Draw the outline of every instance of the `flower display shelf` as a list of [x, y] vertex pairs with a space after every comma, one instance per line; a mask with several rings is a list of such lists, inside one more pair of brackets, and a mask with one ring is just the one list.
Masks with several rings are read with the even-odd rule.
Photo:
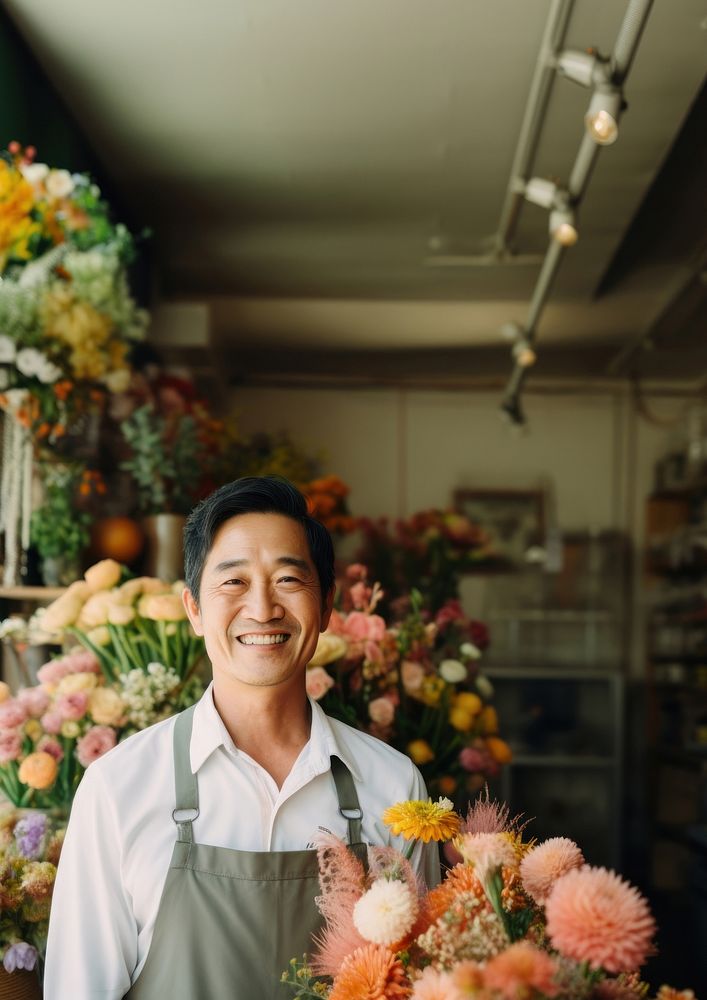
[[60, 587], [28, 586], [0, 586], [0, 601], [4, 600], [21, 602], [26, 601], [36, 602], [53, 601], [63, 593], [66, 588]]
[[0, 1000], [41, 1000], [42, 993], [38, 977], [35, 972], [22, 971], [22, 970], [11, 973], [6, 972], [4, 968], [0, 967]]

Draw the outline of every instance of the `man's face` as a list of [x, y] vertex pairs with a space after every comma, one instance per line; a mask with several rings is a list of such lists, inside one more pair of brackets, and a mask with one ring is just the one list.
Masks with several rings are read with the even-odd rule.
[[206, 649], [212, 663], [215, 681], [228, 678], [249, 686], [270, 687], [288, 683], [301, 684], [306, 666], [314, 653], [320, 632], [326, 628], [331, 611], [333, 591], [323, 606], [318, 574], [312, 561], [304, 529], [294, 520], [278, 514], [249, 513], [231, 518], [219, 527], [205, 564], [201, 581], [199, 607], [188, 589], [184, 593], [185, 606], [194, 630], [205, 638]]

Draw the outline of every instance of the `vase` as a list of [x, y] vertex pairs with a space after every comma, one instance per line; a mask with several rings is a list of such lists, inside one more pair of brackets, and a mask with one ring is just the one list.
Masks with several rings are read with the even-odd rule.
[[78, 560], [64, 555], [53, 557], [44, 557], [41, 561], [41, 575], [45, 586], [52, 587], [67, 586], [81, 577], [81, 573]]
[[183, 545], [183, 532], [186, 519], [183, 515], [162, 513], [142, 518], [142, 522], [146, 543], [144, 567], [146, 574], [169, 582], [173, 582], [183, 578], [184, 570]]
[[0, 1000], [41, 1000], [42, 992], [39, 977], [35, 971], [18, 970], [9, 974], [0, 964]]

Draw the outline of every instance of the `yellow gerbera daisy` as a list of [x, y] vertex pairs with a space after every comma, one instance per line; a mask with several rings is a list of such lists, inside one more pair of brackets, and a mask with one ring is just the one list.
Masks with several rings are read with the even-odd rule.
[[459, 833], [461, 819], [453, 810], [452, 804], [449, 799], [440, 798], [437, 802], [417, 800], [410, 800], [395, 804], [387, 809], [383, 815], [383, 821], [392, 831], [394, 835], [401, 835], [405, 840], [417, 839], [425, 842], [449, 840]]

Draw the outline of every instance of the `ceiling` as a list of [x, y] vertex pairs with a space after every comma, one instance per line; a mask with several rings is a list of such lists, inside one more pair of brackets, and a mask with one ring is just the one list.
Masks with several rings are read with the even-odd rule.
[[[563, 0], [200, 0], [61, 0], [0, 0], [76, 119], [131, 214], [154, 229], [155, 303], [201, 305], [156, 311], [155, 339], [217, 368], [227, 380], [306, 378], [440, 380], [507, 375], [512, 361], [498, 329], [510, 320], [523, 324], [548, 243], [547, 211], [525, 202], [505, 256], [492, 257], [519, 134], [549, 14]], [[565, 253], [537, 329], [539, 375], [622, 376], [637, 368], [644, 376], [697, 380], [707, 375], [707, 8], [703, 0], [654, 3], [624, 87], [627, 105], [616, 144], [602, 149], [579, 210], [579, 243]], [[589, 91], [555, 76], [530, 173], [566, 183], [582, 137]], [[564, 0], [569, 14], [563, 47], [611, 53], [628, 5], [624, 0]]]

